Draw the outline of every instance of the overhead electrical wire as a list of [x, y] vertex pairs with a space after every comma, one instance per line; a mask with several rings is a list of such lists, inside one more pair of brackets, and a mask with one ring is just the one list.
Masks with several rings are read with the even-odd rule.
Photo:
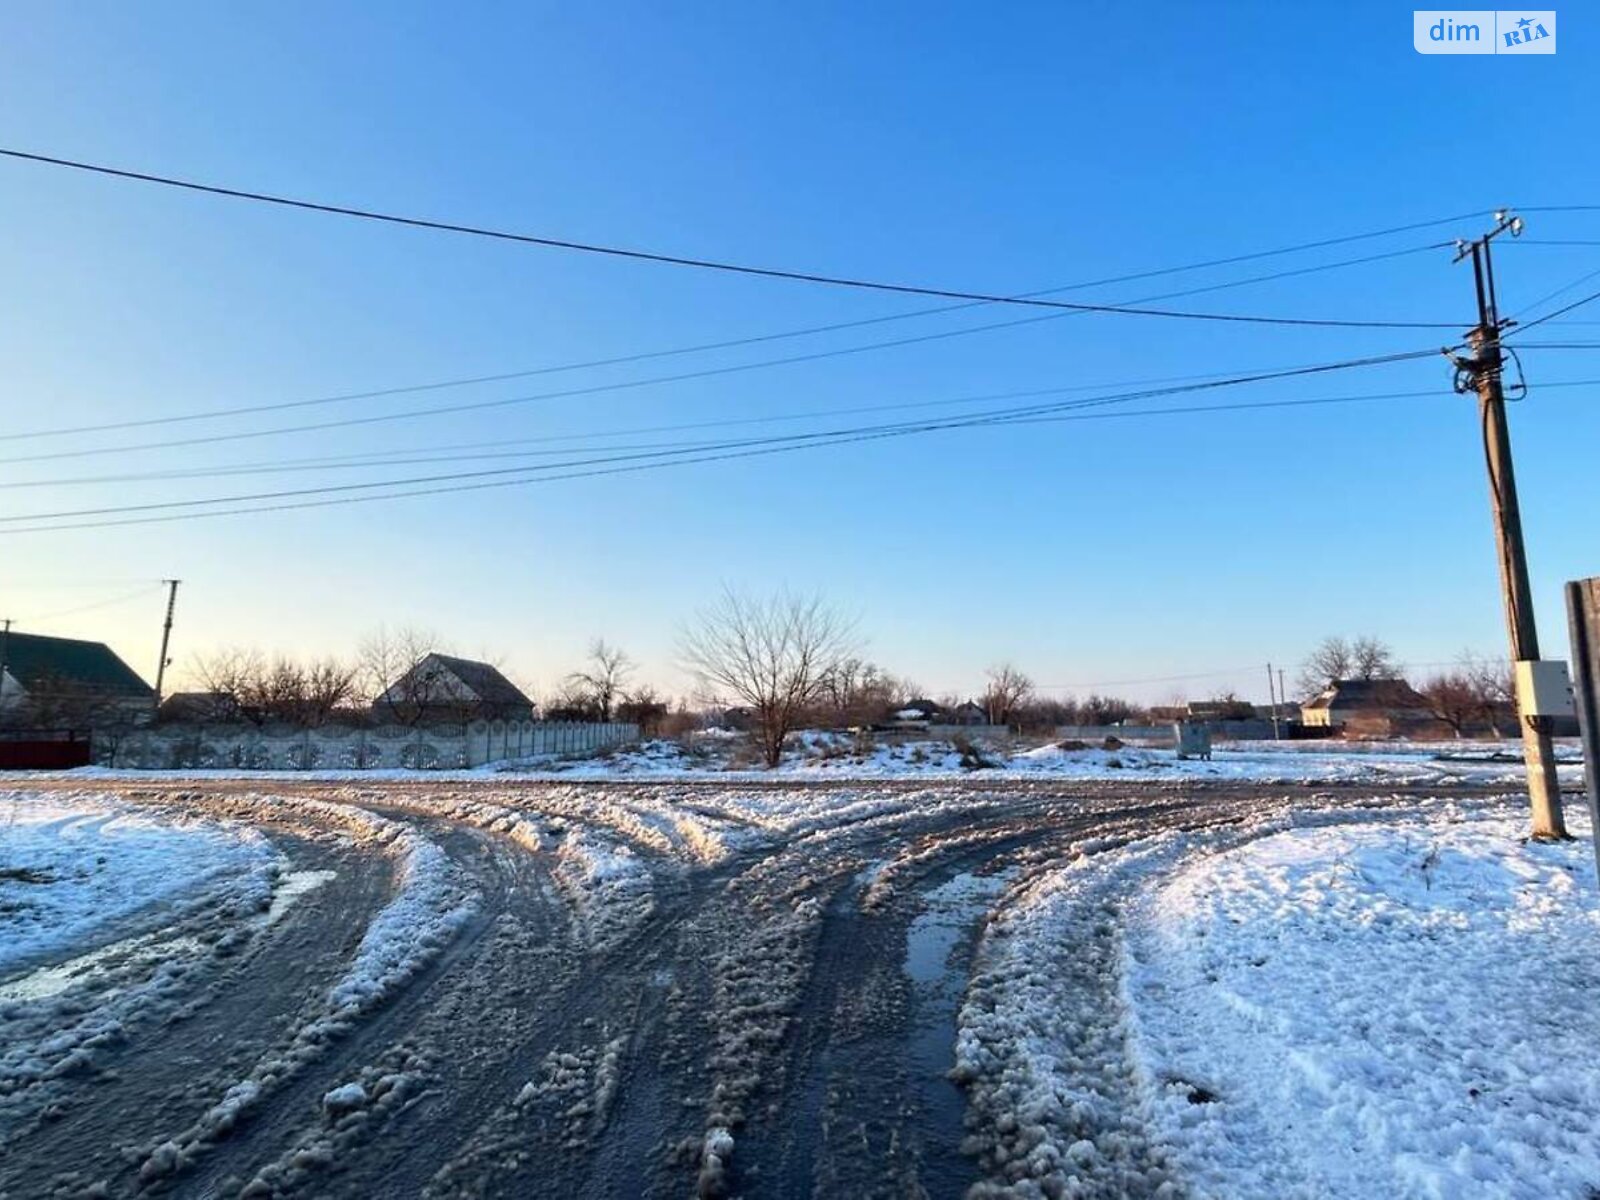
[[[732, 375], [779, 366], [795, 365], [879, 350], [919, 344], [1005, 328], [1012, 328], [1060, 319], [1074, 313], [1055, 313], [853, 346], [676, 373], [510, 397], [503, 397], [394, 412], [386, 412], [256, 430], [236, 431], [138, 443], [40, 452], [0, 457], [0, 465], [92, 457], [248, 440], [263, 437], [347, 428], [556, 400], [569, 399]], [[1210, 285], [1177, 293], [1166, 293], [1166, 297], [1225, 289], [1325, 268], [1315, 267]], [[1395, 253], [1409, 253], [1445, 247], [1453, 243], [1438, 243], [1373, 257], [1393, 257]]]
[[[522, 451], [511, 451], [509, 447], [595, 441], [601, 439], [756, 425], [840, 416], [989, 403], [1079, 392], [1113, 392], [1227, 378], [1239, 374], [1255, 375], [1299, 368], [1272, 367], [1182, 375], [974, 394], [946, 398], [814, 409], [707, 420], [446, 444], [295, 458], [260, 460], [195, 468], [170, 468], [76, 477], [0, 480], [0, 491], [108, 483], [161, 481], [332, 469], [388, 467], [413, 463], [518, 456]], [[569, 447], [527, 452], [531, 455], [572, 454]], [[491, 449], [495, 453], [483, 455], [453, 453]], [[608, 449], [649, 448], [612, 446]]]
[[[835, 444], [949, 429], [1002, 423], [1077, 408], [1283, 379], [1431, 357], [1435, 352], [1427, 350], [1368, 357], [1271, 372], [1054, 404], [1026, 406], [945, 419], [861, 428], [852, 428], [764, 438], [705, 447], [718, 452], [680, 461], [708, 461], [805, 444]], [[0, 533], [88, 527], [84, 524], [58, 524], [79, 517], [107, 517], [267, 501], [298, 501], [303, 497], [334, 496], [347, 501], [361, 498], [351, 493], [376, 493], [379, 488], [412, 488], [416, 490], [370, 497], [391, 499], [406, 495], [421, 495], [529, 481], [528, 473], [534, 470], [592, 465], [586, 460], [543, 467], [513, 467], [177, 501], [166, 501], [0, 517]], [[659, 458], [682, 451], [664, 451], [614, 456], [594, 463]], [[272, 511], [282, 507], [304, 507], [308, 505], [274, 503], [249, 509], [223, 511]], [[92, 525], [135, 523], [153, 518], [142, 517], [129, 520], [96, 522]], [[615, 473], [623, 468], [613, 467], [606, 471], [584, 473]], [[31, 526], [20, 523], [53, 522]]]
[[[424, 488], [379, 495], [347, 496], [326, 499], [302, 500], [234, 508], [5, 529], [0, 527], [0, 536], [7, 535], [167, 523], [195, 519], [326, 508], [359, 503], [476, 491], [522, 485], [621, 475], [669, 467], [756, 457], [811, 448], [877, 440], [910, 434], [980, 425], [1000, 425], [1022, 421], [973, 421], [930, 425], [887, 433], [872, 433], [790, 445], [766, 446], [673, 459], [571, 471], [557, 474]], [[1176, 414], [1340, 404], [1397, 398], [1400, 394], [1337, 397], [1303, 400], [1230, 403], [1177, 409], [1127, 410], [1086, 413], [1056, 418], [1060, 420], [1095, 420], [1145, 416], [1167, 416]], [[1424, 394], [1448, 398], [1454, 393], [1432, 390]]]
[[1600, 268], [1595, 268], [1581, 275], [1519, 308], [1511, 319], [1511, 325], [1519, 324], [1527, 313], [1576, 288], [1600, 275]]
[[162, 584], [152, 582], [130, 592], [105, 599], [44, 614], [35, 614], [17, 619], [15, 623], [19, 625], [35, 625], [64, 617], [115, 606], [161, 591]]
[[[0, 481], [0, 491], [138, 482], [165, 482], [224, 477], [305, 472], [384, 469], [397, 466], [552, 457], [582, 452], [582, 448], [567, 447], [514, 450], [505, 447], [534, 442], [613, 436], [617, 434], [659, 432], [755, 424], [847, 414], [879, 412], [955, 404], [969, 404], [1090, 389], [1076, 386], [933, 401], [915, 401], [892, 404], [821, 410], [654, 427], [608, 433], [561, 435], [539, 438], [468, 443], [427, 453], [423, 448], [338, 458], [311, 458], [222, 465], [208, 468], [180, 469], [49, 479]], [[594, 450], [631, 451], [704, 447], [706, 443], [697, 439], [598, 446]], [[1539, 383], [1541, 389], [1600, 386], [1600, 378]], [[1403, 393], [1389, 393], [1377, 398], [1423, 397], [1439, 394], [1432, 388]], [[1600, 349], [1600, 342], [1545, 346], [1535, 343], [1533, 348], [1567, 348]], [[1154, 410], [1182, 412], [1189, 409]]]
[[1522, 323], [1518, 327], [1518, 336], [1525, 333], [1529, 330], [1588, 304], [1600, 298], [1600, 291], [1596, 291], [1536, 319]]
[[235, 188], [0, 147], [0, 156], [127, 180], [138, 181], [229, 198], [397, 225], [612, 257], [740, 275], [825, 285], [850, 289], [968, 301], [1076, 311], [1218, 322], [1301, 327], [1422, 329], [1456, 328], [1458, 323], [1292, 317], [1268, 315], [1201, 312], [1060, 301], [1037, 296], [1011, 295], [901, 283], [745, 264], [499, 230], [486, 227], [407, 216]]
[[[0, 432], [0, 442], [27, 440], [116, 431], [314, 407], [510, 381], [553, 374], [603, 368], [744, 347], [986, 307], [987, 301], [977, 301], [680, 347], [540, 367], [302, 399], [37, 430]], [[1109, 285], [1282, 255], [1333, 244], [1379, 237], [1416, 227], [1406, 226], [1339, 238], [1059, 286], [1025, 295], [1042, 295]], [[1133, 300], [1134, 304], [1206, 293], [1391, 259], [1454, 246], [1454, 242], [1445, 241], [1297, 268]], [[1075, 314], [1063, 313], [942, 332], [926, 340], [937, 340], [1056, 319]], [[889, 347], [900, 342], [874, 344]], [[841, 354], [858, 352], [848, 347]]]

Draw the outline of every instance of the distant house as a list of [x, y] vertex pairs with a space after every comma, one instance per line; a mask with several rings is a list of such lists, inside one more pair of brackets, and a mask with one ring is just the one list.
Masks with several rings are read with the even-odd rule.
[[924, 698], [917, 698], [905, 702], [887, 714], [886, 727], [893, 729], [926, 729], [932, 724], [941, 722], [945, 711], [937, 702]]
[[945, 723], [962, 726], [976, 726], [987, 725], [989, 721], [987, 710], [975, 701], [969, 699], [949, 710], [945, 715]]
[[106, 644], [92, 641], [9, 632], [0, 637], [0, 715], [32, 724], [86, 728], [148, 720], [156, 698], [153, 689]]
[[457, 722], [483, 719], [506, 720], [532, 720], [534, 703], [491, 664], [430, 652], [374, 700], [372, 710], [378, 720], [417, 724], [439, 721]]
[[1186, 702], [1184, 719], [1193, 722], [1212, 722], [1250, 720], [1256, 715], [1254, 707], [1250, 704], [1235, 697], [1223, 697], [1214, 699]]
[[162, 700], [156, 714], [159, 722], [206, 724], [236, 721], [242, 716], [240, 705], [234, 696], [226, 692], [214, 691], [176, 692]]
[[1342, 729], [1347, 736], [1382, 737], [1435, 732], [1440, 723], [1430, 713], [1426, 700], [1402, 678], [1362, 680], [1336, 680], [1301, 708], [1301, 720], [1308, 727]]

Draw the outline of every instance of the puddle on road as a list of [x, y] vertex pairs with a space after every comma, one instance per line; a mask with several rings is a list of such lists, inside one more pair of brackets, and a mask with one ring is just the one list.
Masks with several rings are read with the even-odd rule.
[[953, 1066], [958, 1010], [967, 984], [971, 942], [978, 921], [1015, 876], [1014, 869], [985, 875], [962, 873], [924, 894], [927, 907], [909, 926], [904, 970], [912, 983], [912, 1006], [907, 1049], [909, 1071], [922, 1111], [926, 1139], [922, 1154], [923, 1185], [936, 1194], [960, 1195], [976, 1177], [975, 1165], [958, 1150], [964, 1134], [965, 1094], [945, 1074]]
[[303, 870], [284, 873], [280, 876], [269, 908], [264, 917], [264, 924], [271, 926], [302, 896], [324, 885], [335, 877], [338, 872], [331, 870]]
[[159, 934], [148, 934], [122, 940], [61, 963], [40, 968], [21, 978], [0, 986], [0, 1002], [41, 1000], [46, 999], [105, 974], [112, 966], [141, 966], [178, 954], [197, 953], [204, 949], [203, 944], [193, 937], [164, 938]]

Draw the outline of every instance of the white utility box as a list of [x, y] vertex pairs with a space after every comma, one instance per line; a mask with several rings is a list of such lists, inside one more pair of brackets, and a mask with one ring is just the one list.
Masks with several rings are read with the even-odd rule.
[[1515, 680], [1519, 712], [1522, 716], [1541, 717], [1556, 717], [1573, 716], [1575, 712], [1574, 700], [1566, 662], [1561, 660], [1523, 660], [1515, 663]]

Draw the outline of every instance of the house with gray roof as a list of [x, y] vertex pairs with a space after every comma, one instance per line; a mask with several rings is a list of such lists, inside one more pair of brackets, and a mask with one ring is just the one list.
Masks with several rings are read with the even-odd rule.
[[1440, 724], [1430, 711], [1426, 700], [1403, 679], [1395, 678], [1333, 680], [1320, 694], [1301, 706], [1301, 719], [1306, 726], [1342, 730], [1348, 737], [1386, 737], [1434, 733]]
[[534, 708], [533, 702], [492, 664], [431, 652], [415, 664], [372, 703], [374, 717], [381, 721], [398, 721], [405, 724], [421, 724], [441, 721], [456, 722], [484, 719], [495, 720], [531, 720]]

